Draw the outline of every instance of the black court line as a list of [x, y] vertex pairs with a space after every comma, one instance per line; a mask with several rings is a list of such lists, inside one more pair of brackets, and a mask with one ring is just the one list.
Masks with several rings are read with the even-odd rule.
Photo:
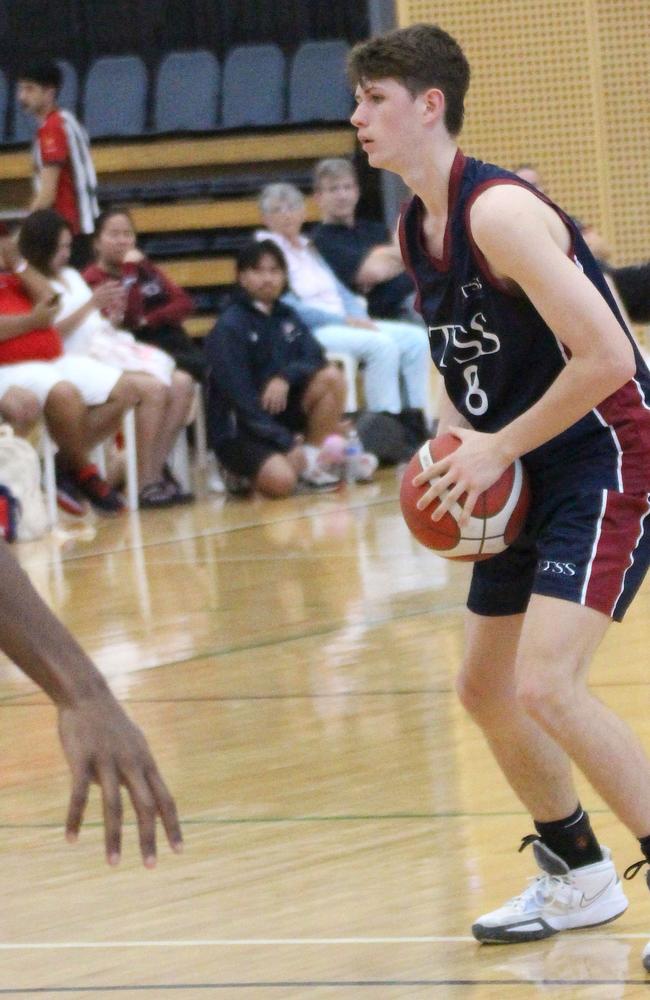
[[0, 988], [0, 995], [33, 995], [47, 993], [85, 993], [143, 991], [173, 991], [177, 990], [198, 991], [232, 989], [342, 988], [417, 987], [450, 987], [503, 986], [517, 989], [528, 986], [611, 986], [633, 985], [650, 986], [650, 979], [532, 979], [523, 981], [480, 979], [434, 979], [406, 980], [402, 979], [338, 981], [320, 980], [223, 982], [191, 984], [145, 984], [116, 986], [68, 987], [46, 987], [10, 989]]

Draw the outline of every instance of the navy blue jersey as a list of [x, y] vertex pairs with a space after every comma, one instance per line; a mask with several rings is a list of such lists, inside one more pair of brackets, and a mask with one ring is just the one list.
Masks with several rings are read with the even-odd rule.
[[272, 415], [262, 405], [260, 400], [263, 389], [273, 377], [283, 377], [292, 388], [303, 385], [326, 363], [322, 347], [291, 308], [278, 300], [269, 314], [263, 311], [242, 288], [236, 287], [231, 303], [221, 314], [205, 343], [205, 352], [208, 365], [208, 421], [211, 443], [216, 447], [223, 439], [234, 438], [243, 427], [255, 436], [271, 443], [282, 451], [288, 451], [293, 444], [295, 434], [283, 424], [284, 414]]
[[[400, 240], [405, 263], [417, 286], [417, 306], [427, 324], [432, 358], [443, 377], [448, 395], [455, 407], [477, 431], [496, 432], [531, 407], [546, 391], [568, 361], [568, 352], [525, 295], [513, 292], [491, 274], [486, 262], [472, 238], [469, 226], [469, 211], [476, 196], [492, 184], [515, 183], [530, 187], [513, 174], [493, 165], [463, 156], [459, 149], [452, 168], [449, 189], [449, 211], [442, 259], [434, 259], [427, 249], [422, 227], [425, 211], [422, 201], [415, 196], [405, 208], [400, 221]], [[570, 256], [601, 293], [632, 342], [637, 364], [636, 376], [576, 423], [522, 458], [536, 480], [583, 476], [607, 490], [650, 493], [650, 374], [627, 329], [601, 271], [574, 222], [544, 196], [530, 188], [557, 211], [569, 229], [572, 241]]]

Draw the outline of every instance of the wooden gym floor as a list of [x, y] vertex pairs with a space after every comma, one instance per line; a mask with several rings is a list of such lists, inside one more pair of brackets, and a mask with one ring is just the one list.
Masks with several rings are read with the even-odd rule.
[[[45, 697], [5, 660], [0, 668], [0, 995], [183, 998], [490, 998], [558, 997], [603, 1000], [648, 996], [639, 954], [650, 933], [650, 898], [641, 876], [628, 885], [631, 909], [613, 925], [529, 945], [480, 948], [468, 934], [473, 918], [519, 891], [533, 871], [532, 853], [517, 854], [519, 840], [531, 826], [453, 698], [453, 676], [461, 655], [463, 611], [468, 567], [447, 564], [413, 542], [400, 519], [395, 472], [384, 471], [375, 484], [277, 502], [237, 501], [205, 496], [193, 507], [95, 521], [15, 549], [40, 591], [89, 650], [149, 739], [183, 814], [186, 851], [176, 858], [161, 843], [159, 866], [151, 873], [140, 866], [129, 808], [123, 862], [116, 871], [104, 865], [96, 794], [79, 845], [70, 848], [61, 835], [69, 780], [55, 733], [55, 713]], [[592, 674], [596, 692], [631, 722], [650, 748], [647, 665], [650, 642], [650, 588], [646, 583], [624, 625], [611, 628]], [[613, 848], [620, 868], [637, 859], [638, 847], [587, 787], [582, 798], [603, 841]]]

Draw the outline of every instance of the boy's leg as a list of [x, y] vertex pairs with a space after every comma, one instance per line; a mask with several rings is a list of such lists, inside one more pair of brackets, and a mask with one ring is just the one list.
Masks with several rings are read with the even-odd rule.
[[600, 612], [565, 600], [534, 594], [525, 617], [517, 660], [517, 701], [553, 741], [565, 751], [616, 815], [639, 839], [650, 835], [650, 762], [639, 741], [625, 722], [587, 689], [587, 673], [594, 654], [609, 625], [609, 618]]
[[566, 754], [530, 716], [517, 699], [517, 655], [525, 615], [483, 616], [468, 612], [466, 627], [466, 649], [463, 666], [457, 680], [457, 689], [461, 702], [481, 728], [506, 779], [534, 819], [541, 821], [559, 819], [575, 811], [578, 797], [572, 780], [570, 762]]
[[[458, 686], [462, 701], [481, 726], [505, 776], [543, 832], [534, 852], [541, 868], [548, 873], [517, 898], [478, 919], [472, 931], [480, 941], [524, 941], [547, 937], [561, 929], [589, 926], [615, 919], [628, 905], [607, 850], [593, 861], [596, 844], [586, 816], [581, 813], [571, 775], [571, 761], [577, 764], [618, 816], [640, 837], [650, 832], [650, 796], [643, 802], [643, 792], [650, 787], [650, 764], [628, 727], [587, 691], [586, 680], [590, 662], [610, 622], [606, 615], [567, 601], [533, 594], [526, 614], [492, 619], [469, 614], [468, 653]], [[549, 844], [548, 830], [578, 858], [584, 839], [589, 863], [574, 862], [573, 868]]]
[[105, 402], [97, 405], [88, 405], [86, 422], [87, 430], [87, 446], [91, 449], [103, 441], [117, 433], [121, 426], [122, 418], [126, 410], [136, 405], [138, 398], [135, 387], [130, 380], [131, 376], [125, 374], [118, 379]]
[[265, 495], [272, 498], [283, 498], [292, 494], [296, 487], [298, 476], [304, 464], [303, 454], [301, 447], [296, 447], [286, 454], [278, 452], [270, 455], [260, 467], [254, 479], [255, 488]]
[[422, 323], [418, 324], [382, 320], [377, 322], [381, 331], [391, 337], [398, 346], [400, 357], [399, 366], [404, 385], [406, 401], [405, 406], [421, 410], [426, 412], [429, 408], [430, 347], [426, 330]]
[[374, 328], [370, 329], [350, 326], [342, 324], [328, 324], [317, 328], [313, 333], [326, 351], [350, 354], [359, 361], [365, 362], [364, 385], [366, 408], [374, 412], [386, 411], [397, 414], [402, 410], [399, 381], [399, 351], [397, 345], [385, 334]]
[[327, 436], [337, 432], [343, 411], [346, 393], [344, 379], [337, 367], [333, 365], [328, 365], [316, 372], [309, 382], [302, 397], [302, 406], [306, 419], [306, 441], [320, 446]]

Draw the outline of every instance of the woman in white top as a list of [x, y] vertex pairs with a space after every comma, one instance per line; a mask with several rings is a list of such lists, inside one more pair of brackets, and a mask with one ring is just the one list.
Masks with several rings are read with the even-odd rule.
[[158, 349], [138, 342], [127, 332], [116, 329], [105, 316], [106, 311], [112, 315], [124, 308], [124, 291], [119, 282], [107, 282], [91, 290], [79, 273], [67, 266], [73, 237], [67, 224], [55, 211], [44, 209], [33, 213], [24, 221], [19, 238], [19, 248], [25, 259], [45, 277], [60, 296], [60, 305], [55, 324], [63, 339], [65, 352], [89, 355], [128, 372], [137, 394], [136, 419], [138, 461], [139, 503], [141, 507], [157, 507], [186, 502], [193, 497], [184, 493], [165, 469], [166, 458], [180, 430], [186, 424], [193, 397], [193, 382], [188, 374], [175, 370], [174, 360]]
[[[406, 407], [426, 411], [428, 407], [429, 346], [425, 329], [408, 322], [369, 319], [365, 298], [354, 294], [341, 283], [310, 241], [301, 231], [305, 218], [304, 196], [293, 184], [278, 183], [266, 186], [261, 192], [259, 205], [267, 230], [256, 233], [258, 239], [271, 238], [282, 249], [287, 260], [291, 293], [284, 298], [298, 313], [327, 351], [349, 354], [365, 363], [364, 386], [367, 409], [398, 414]], [[403, 383], [404, 399], [400, 395], [400, 376]]]

